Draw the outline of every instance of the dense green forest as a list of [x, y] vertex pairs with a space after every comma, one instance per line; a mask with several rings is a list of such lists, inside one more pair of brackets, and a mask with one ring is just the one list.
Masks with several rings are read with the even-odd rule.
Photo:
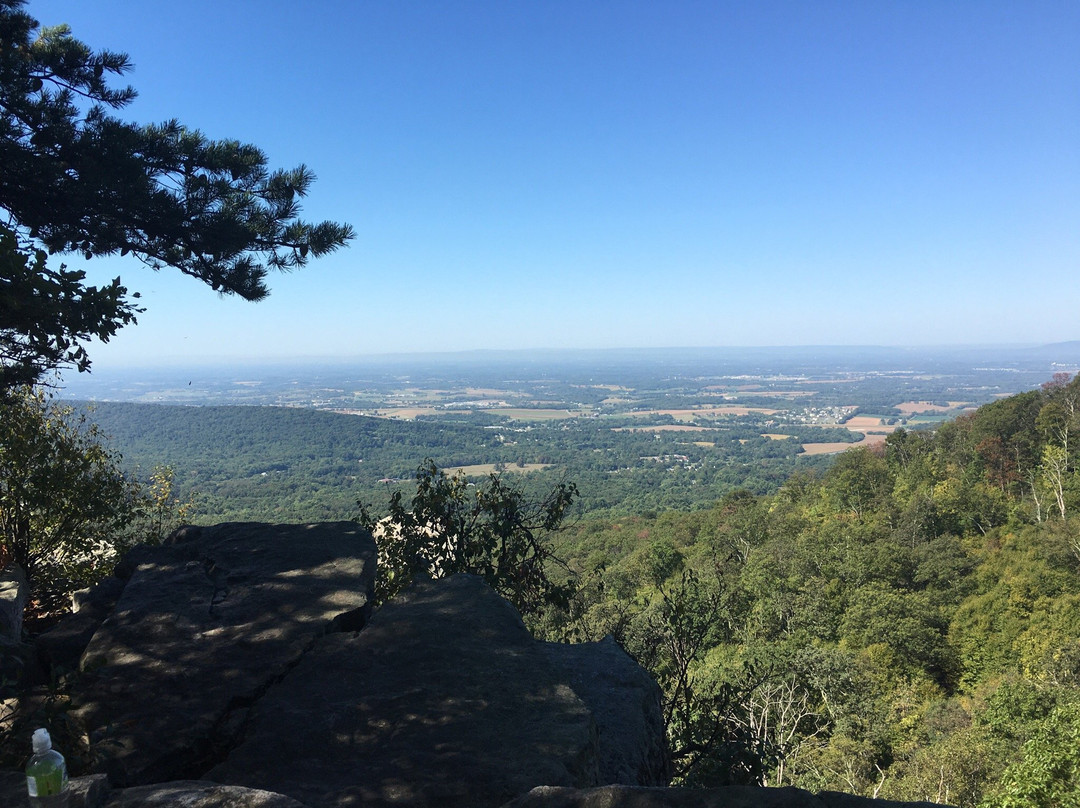
[[[633, 431], [612, 428], [612, 421], [586, 418], [534, 423], [516, 422], [481, 411], [466, 411], [442, 417], [405, 422], [293, 407], [181, 406], [105, 402], [93, 405], [89, 412], [134, 473], [142, 476], [159, 464], [173, 468], [181, 498], [194, 497], [194, 519], [204, 523], [227, 520], [305, 521], [348, 518], [356, 514], [356, 501], [382, 501], [389, 490], [408, 489], [419, 464], [429, 456], [442, 468], [501, 463], [511, 471], [523, 464], [544, 464], [545, 468], [522, 475], [522, 485], [539, 490], [566, 479], [574, 481], [583, 495], [579, 504], [584, 512], [632, 513], [708, 506], [727, 491], [740, 486], [761, 494], [775, 490], [795, 470], [826, 466], [827, 459], [799, 456], [799, 439], [773, 440], [763, 437], [759, 419], [734, 417], [718, 423], [707, 433]], [[672, 423], [670, 417], [650, 414], [626, 420], [635, 429]], [[815, 429], [814, 439], [856, 440], [857, 436], [842, 429]]]
[[[824, 474], [796, 473], [773, 495], [733, 491], [709, 509], [583, 521], [559, 536], [557, 548], [582, 582], [571, 614], [553, 612], [537, 626], [551, 637], [594, 640], [611, 633], [667, 685], [669, 698], [682, 687], [704, 713], [719, 704], [736, 738], [767, 761], [764, 782], [900, 799], [940, 801], [962, 806], [1076, 806], [1080, 797], [1080, 486], [1080, 381], [1057, 380], [1041, 389], [995, 402], [930, 432], [897, 431], [878, 452], [858, 447], [842, 454]], [[703, 758], [687, 779], [707, 782], [718, 774]], [[703, 716], [686, 715], [682, 731], [692, 736]]]

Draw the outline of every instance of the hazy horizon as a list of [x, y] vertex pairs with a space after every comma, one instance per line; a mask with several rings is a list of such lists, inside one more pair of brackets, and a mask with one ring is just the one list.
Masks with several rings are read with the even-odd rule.
[[236, 359], [230, 358], [185, 359], [177, 362], [159, 361], [147, 364], [104, 365], [90, 373], [65, 372], [59, 380], [51, 380], [63, 397], [72, 398], [106, 396], [128, 386], [183, 386], [203, 384], [281, 383], [286, 380], [304, 384], [347, 384], [359, 376], [429, 379], [435, 377], [520, 377], [521, 373], [559, 376], [568, 373], [615, 380], [632, 370], [663, 375], [695, 377], [747, 374], [770, 375], [842, 376], [847, 373], [896, 373], [1019, 372], [1035, 387], [1059, 372], [1080, 373], [1080, 341], [1050, 345], [981, 345], [921, 347], [883, 346], [741, 346], [662, 348], [558, 349], [485, 349], [457, 351], [374, 354], [344, 357]]
[[303, 219], [348, 221], [358, 231], [354, 245], [295, 273], [270, 275], [271, 297], [260, 305], [222, 297], [172, 269], [154, 273], [130, 258], [63, 259], [99, 284], [119, 275], [148, 308], [139, 323], [90, 353], [98, 369], [203, 360], [238, 362], [491, 349], [587, 349], [675, 345], [893, 345], [1048, 344], [1074, 339], [1080, 296], [1080, 154], [1075, 135], [1080, 129], [1080, 5], [1051, 2], [970, 4], [825, 2], [497, 3], [250, 4], [233, 0], [162, 4], [117, 0], [31, 0], [26, 9], [46, 26], [66, 22], [89, 46], [128, 52], [139, 98], [119, 115], [145, 123], [175, 118], [213, 138], [246, 140], [266, 150], [272, 168], [307, 164], [319, 176], [304, 204]]
[[[124, 369], [138, 370], [162, 367], [179, 368], [206, 366], [224, 366], [237, 368], [265, 366], [292, 366], [310, 363], [333, 365], [368, 362], [384, 362], [421, 360], [446, 361], [494, 356], [527, 356], [548, 357], [598, 355], [639, 355], [766, 352], [780, 354], [786, 351], [800, 353], [811, 351], [845, 353], [859, 351], [898, 353], [910, 355], [948, 355], [981, 352], [1012, 354], [1037, 351], [1050, 352], [1060, 350], [1062, 358], [1074, 356], [1080, 361], [1080, 340], [1068, 340], [1054, 343], [960, 343], [931, 345], [844, 344], [760, 345], [686, 345], [587, 347], [478, 348], [454, 350], [394, 351], [375, 353], [262, 356], [251, 357], [212, 355], [161, 356], [142, 361], [115, 363], [100, 361], [91, 369], [99, 374]], [[69, 370], [64, 377], [70, 380], [84, 375]]]

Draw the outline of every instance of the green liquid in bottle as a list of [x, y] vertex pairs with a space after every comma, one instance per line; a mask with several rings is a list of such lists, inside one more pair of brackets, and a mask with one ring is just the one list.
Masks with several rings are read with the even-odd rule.
[[34, 733], [33, 745], [34, 753], [27, 765], [26, 772], [29, 803], [32, 808], [65, 808], [68, 804], [68, 778], [65, 761], [62, 755], [51, 748], [51, 740], [46, 730], [40, 729]]

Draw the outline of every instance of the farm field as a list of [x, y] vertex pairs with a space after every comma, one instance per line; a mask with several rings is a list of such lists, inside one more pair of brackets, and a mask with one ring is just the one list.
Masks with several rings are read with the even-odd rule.
[[865, 434], [870, 432], [881, 433], [891, 433], [902, 426], [898, 424], [881, 424], [881, 418], [874, 416], [855, 416], [845, 421], [843, 425], [849, 430], [860, 432]]
[[[398, 407], [394, 408], [382, 408], [365, 413], [369, 416], [380, 418], [407, 420], [412, 420], [422, 416], [435, 415], [440, 411], [433, 407]], [[363, 414], [356, 410], [355, 414]]]
[[905, 415], [921, 414], [926, 413], [940, 413], [953, 411], [970, 406], [971, 402], [963, 401], [947, 401], [944, 405], [926, 401], [907, 401], [895, 405], [895, 408]]
[[780, 410], [759, 407], [731, 405], [733, 406], [704, 406], [691, 409], [665, 409], [645, 411], [645, 414], [668, 415], [677, 420], [692, 421], [702, 418], [716, 418], [726, 416], [764, 415], [775, 415]]
[[856, 443], [824, 442], [820, 443], [802, 443], [801, 447], [804, 454], [808, 456], [814, 456], [834, 454], [856, 447], [869, 447], [883, 445], [887, 436], [875, 434], [865, 435], [863, 440]]
[[549, 421], [576, 418], [592, 413], [582, 410], [531, 408], [490, 408], [489, 413], [510, 419], [522, 421]]

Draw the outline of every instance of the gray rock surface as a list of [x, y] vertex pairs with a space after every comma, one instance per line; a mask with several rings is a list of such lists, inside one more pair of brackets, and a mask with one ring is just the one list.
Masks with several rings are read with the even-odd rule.
[[[308, 808], [303, 804], [282, 795], [264, 791], [197, 781], [180, 781], [116, 790], [110, 788], [104, 774], [73, 778], [69, 782], [68, 808]], [[26, 808], [28, 804], [25, 776], [20, 772], [0, 772], [0, 805], [4, 808]]]
[[100, 774], [71, 778], [69, 785], [69, 803], [68, 808], [100, 808], [105, 805], [111, 790], [105, 775]]
[[[514, 609], [478, 578], [463, 575], [417, 585], [376, 612], [365, 631], [353, 636], [337, 635], [323, 638], [295, 669], [258, 702], [244, 742], [205, 778], [285, 793], [312, 806], [497, 806], [539, 784], [587, 786], [601, 782], [601, 770], [632, 771], [641, 765], [640, 755], [629, 762], [619, 761], [617, 751], [603, 749], [592, 711], [571, 685], [590, 678], [576, 664], [532, 638]], [[606, 672], [590, 683], [597, 698], [604, 675], [633, 695], [626, 709], [640, 712], [656, 694], [642, 695], [642, 682], [628, 672], [635, 664], [615, 646], [597, 643]], [[637, 748], [652, 747], [659, 739], [637, 739]], [[634, 732], [651, 723], [639, 718]]]
[[0, 805], [6, 806], [19, 806], [27, 802], [26, 779], [23, 773], [15, 771], [0, 771]]
[[23, 621], [23, 615], [29, 596], [29, 589], [25, 572], [16, 564], [0, 570], [0, 642], [15, 644], [20, 643]]
[[[7, 641], [0, 641], [0, 699], [12, 698], [17, 691], [41, 680], [40, 668], [36, 648], [32, 643], [14, 643]], [[0, 713], [5, 712], [0, 707]]]
[[104, 803], [104, 808], [306, 808], [303, 804], [282, 795], [264, 791], [197, 781], [175, 781], [170, 783], [129, 788], [116, 792]]
[[23, 686], [38, 678], [38, 655], [36, 646], [22, 642], [23, 614], [29, 598], [29, 588], [25, 572], [17, 565], [12, 565], [0, 571], [0, 698], [8, 697], [13, 686]]
[[[103, 808], [110, 792], [106, 777], [102, 774], [83, 777], [72, 777], [69, 782], [69, 793], [68, 808]], [[6, 772], [0, 772], [0, 806], [7, 808], [22, 808], [29, 805], [28, 800], [25, 774], [18, 772]]]
[[180, 531], [161, 547], [143, 550], [117, 605], [90, 642], [80, 664], [84, 673], [76, 713], [89, 730], [92, 750], [115, 786], [128, 786], [189, 778], [211, 766], [235, 741], [251, 704], [300, 659], [316, 638], [333, 629], [353, 630], [362, 626], [368, 614], [376, 551], [371, 535], [351, 522], [309, 525], [226, 524]]
[[504, 808], [918, 808], [941, 808], [933, 803], [917, 803], [870, 799], [836, 792], [823, 792], [816, 794], [797, 788], [759, 788], [748, 786], [735, 786], [707, 789], [657, 788], [640, 788], [621, 786], [609, 786], [582, 790], [562, 787], [539, 787], [505, 804]]
[[662, 692], [653, 678], [621, 649], [611, 636], [600, 642], [575, 644], [543, 643], [541, 647], [550, 663], [557, 669], [590, 710], [598, 730], [598, 784], [629, 784], [647, 786], [667, 785], [671, 776], [661, 702]]
[[111, 577], [95, 587], [75, 593], [74, 602], [77, 609], [51, 629], [35, 639], [41, 663], [48, 668], [63, 672], [76, 669], [85, 650], [93, 636], [115, 606], [123, 590], [125, 582], [119, 578]]

